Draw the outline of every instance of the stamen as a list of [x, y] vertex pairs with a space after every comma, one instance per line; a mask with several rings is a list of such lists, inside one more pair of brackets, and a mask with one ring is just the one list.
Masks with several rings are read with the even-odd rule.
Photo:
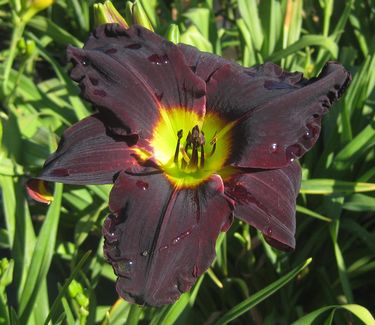
[[180, 142], [183, 135], [183, 131], [182, 129], [178, 131], [177, 135], [178, 139], [175, 151], [174, 159], [174, 163], [178, 163], [178, 157], [180, 149]]
[[[190, 160], [187, 153], [189, 148], [191, 147], [192, 139], [192, 135], [190, 130], [186, 138], [186, 142], [184, 150], [185, 155], [184, 158], [181, 163], [181, 169], [185, 169], [187, 166], [187, 164]], [[185, 158], [187, 157], [188, 159]]]
[[193, 147], [192, 150], [192, 154], [191, 159], [189, 165], [189, 167], [194, 169], [197, 168], [198, 164], [198, 148], [200, 145], [200, 135], [199, 128], [196, 124], [192, 130], [192, 133], [191, 138]]
[[210, 157], [215, 153], [216, 147], [217, 137], [217, 133], [216, 131], [211, 141], [210, 142], [211, 145], [213, 145], [213, 147], [209, 156]]
[[204, 158], [205, 160], [204, 155], [204, 145], [201, 145], [201, 149], [200, 164], [200, 168], [203, 168], [204, 166]]
[[186, 166], [186, 164], [190, 162], [190, 158], [184, 148], [181, 148], [180, 151], [183, 157], [182, 162], [183, 163], [185, 163], [185, 168]]

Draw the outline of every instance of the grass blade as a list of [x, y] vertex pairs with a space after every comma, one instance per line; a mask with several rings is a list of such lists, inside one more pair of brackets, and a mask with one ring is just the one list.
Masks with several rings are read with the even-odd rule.
[[367, 192], [375, 190], [375, 183], [352, 182], [335, 180], [336, 179], [310, 179], [308, 180], [303, 180], [301, 186], [300, 193], [309, 194], [335, 194], [344, 193], [342, 194], [350, 193]]
[[338, 47], [336, 43], [333, 38], [328, 37], [320, 35], [305, 35], [299, 40], [292, 44], [286, 48], [275, 53], [268, 57], [267, 60], [275, 62], [287, 57], [292, 54], [300, 50], [310, 46], [319, 46], [324, 48], [328, 50], [332, 57], [332, 58], [336, 59], [338, 54]]
[[350, 312], [358, 317], [362, 321], [367, 325], [374, 325], [375, 321], [370, 312], [364, 307], [360, 305], [354, 304], [348, 304], [344, 305], [336, 305], [323, 307], [316, 310], [304, 316], [298, 320], [292, 323], [292, 325], [307, 325], [314, 324], [314, 321], [321, 315], [333, 309], [335, 311], [338, 309], [344, 309]]
[[54, 320], [56, 316], [57, 318], [58, 312], [58, 307], [61, 300], [67, 291], [69, 286], [72, 281], [77, 275], [90, 255], [92, 251], [87, 251], [83, 256], [71, 273], [69, 277], [64, 284], [54, 302], [51, 307], [50, 311], [45, 321], [45, 325], [46, 323], [47, 325], [50, 320]]
[[56, 184], [55, 189], [54, 199], [48, 210], [46, 218], [36, 242], [28, 274], [27, 273], [26, 281], [27, 285], [25, 285], [20, 301], [19, 313], [21, 322], [22, 323], [26, 324], [29, 316], [32, 311], [35, 301], [39, 292], [41, 282], [44, 280], [48, 272], [54, 251], [60, 214], [61, 201], [63, 188], [62, 184]]
[[311, 263], [312, 259], [309, 258], [301, 265], [297, 267], [284, 276], [279, 279], [245, 300], [239, 304], [234, 307], [222, 316], [216, 323], [216, 325], [222, 325], [227, 324], [252, 308], [277, 291], [293, 279], [303, 270]]

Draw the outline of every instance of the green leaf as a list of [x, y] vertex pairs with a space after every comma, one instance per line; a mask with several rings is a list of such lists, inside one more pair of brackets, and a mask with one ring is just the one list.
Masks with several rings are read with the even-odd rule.
[[301, 206], [297, 205], [296, 207], [296, 211], [312, 217], [320, 220], [328, 222], [332, 222], [332, 219], [322, 215], [316, 212]]
[[309, 194], [348, 194], [353, 193], [375, 191], [375, 183], [352, 182], [335, 180], [336, 179], [309, 179], [302, 181], [301, 186], [300, 193]]
[[354, 194], [348, 198], [345, 202], [343, 206], [344, 209], [352, 211], [356, 211], [360, 212], [367, 211], [375, 211], [375, 198], [367, 195], [361, 194]]
[[142, 311], [141, 306], [134, 304], [130, 306], [130, 308], [129, 313], [125, 324], [128, 325], [137, 325], [139, 321], [142, 314]]
[[277, 52], [273, 54], [266, 59], [269, 61], [273, 61], [275, 62], [280, 60], [283, 58], [287, 58], [288, 56], [297, 52], [300, 50], [310, 46], [319, 46], [324, 48], [328, 50], [333, 58], [336, 59], [338, 55], [338, 47], [336, 43], [333, 38], [320, 35], [305, 35], [297, 41], [286, 48]]
[[50, 311], [44, 323], [46, 325], [48, 324], [50, 320], [54, 320], [58, 318], [58, 309], [59, 305], [62, 300], [63, 296], [68, 292], [68, 289], [70, 284], [77, 275], [82, 269], [83, 266], [90, 255], [92, 251], [89, 251], [84, 254], [80, 260], [74, 268], [71, 273], [67, 280], [65, 282], [63, 286], [60, 290], [58, 295], [52, 305], [50, 309]]
[[220, 325], [227, 324], [237, 318], [241, 315], [248, 311], [255, 306], [277, 291], [288, 283], [293, 279], [312, 262], [312, 258], [309, 258], [303, 263], [276, 281], [259, 291], [255, 294], [246, 299], [239, 304], [234, 307], [222, 316], [215, 324]]
[[174, 24], [170, 24], [166, 33], [166, 39], [167, 39], [172, 42], [176, 44], [180, 43], [180, 33], [178, 25]]
[[257, 0], [238, 0], [238, 7], [240, 14], [244, 21], [250, 33], [253, 44], [256, 50], [260, 51], [263, 43], [264, 37], [262, 27], [259, 16], [258, 9]]
[[196, 47], [202, 51], [211, 52], [212, 54], [213, 49], [212, 45], [200, 32], [195, 25], [191, 25], [181, 36], [181, 42], [186, 44], [191, 45]]
[[292, 323], [292, 325], [312, 325], [317, 318], [321, 315], [331, 310], [344, 309], [350, 312], [359, 318], [363, 322], [367, 325], [374, 325], [375, 321], [373, 317], [369, 311], [364, 307], [360, 305], [354, 304], [348, 304], [344, 305], [336, 305], [323, 307], [316, 310], [304, 316], [298, 320]]
[[60, 213], [63, 184], [55, 184], [55, 190], [54, 199], [48, 210], [47, 215], [36, 242], [30, 265], [29, 271], [26, 278], [26, 284], [20, 299], [19, 315], [22, 323], [26, 323], [32, 310], [39, 291], [41, 282], [46, 278], [52, 259], [54, 252]]
[[375, 146], [375, 122], [367, 126], [350, 141], [347, 145], [342, 148], [336, 156], [334, 162], [334, 167], [339, 170], [345, 170], [352, 166], [354, 162], [363, 157], [364, 152]]
[[204, 38], [209, 39], [209, 30], [210, 14], [210, 10], [206, 8], [191, 8], [183, 14], [183, 16], [189, 19], [198, 29], [203, 36]]
[[33, 18], [28, 24], [28, 25], [49, 36], [55, 41], [65, 46], [67, 44], [71, 44], [78, 47], [82, 47], [83, 43], [72, 35], [49, 19], [38, 15]]

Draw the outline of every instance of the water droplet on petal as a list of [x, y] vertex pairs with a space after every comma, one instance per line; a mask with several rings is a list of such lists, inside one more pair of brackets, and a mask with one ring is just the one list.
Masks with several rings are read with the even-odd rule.
[[162, 55], [162, 56], [156, 54], [152, 54], [152, 55], [148, 57], [148, 60], [152, 63], [158, 65], [167, 64], [169, 61], [167, 56], [166, 55]]
[[307, 129], [303, 137], [306, 140], [310, 140], [314, 138], [319, 134], [320, 128], [317, 124], [311, 123], [313, 124], [308, 124], [306, 125]]
[[162, 92], [158, 93], [155, 93], [155, 96], [159, 102], [162, 100], [164, 93]]
[[178, 236], [172, 240], [172, 245], [176, 245], [178, 243], [183, 239], [187, 237], [191, 234], [192, 230], [188, 230], [182, 233]]
[[141, 181], [137, 181], [136, 184], [137, 187], [145, 191], [146, 190], [149, 188], [149, 184], [145, 182]]
[[131, 260], [125, 259], [121, 261], [112, 262], [113, 267], [117, 275], [127, 277], [125, 276], [129, 276], [132, 273], [134, 265], [134, 262]]
[[105, 50], [105, 53], [108, 54], [113, 54], [117, 52], [117, 49], [113, 48], [112, 48]]
[[276, 143], [272, 143], [274, 144], [271, 144], [269, 149], [270, 153], [275, 153], [278, 149], [278, 144]]
[[53, 176], [60, 177], [65, 177], [70, 175], [69, 172], [69, 170], [65, 168], [56, 168], [51, 171], [51, 175]]
[[106, 245], [105, 253], [108, 259], [115, 259], [120, 257], [121, 256], [121, 252], [117, 245]]
[[142, 46], [143, 45], [136, 43], [135, 43], [125, 46], [125, 48], [130, 49], [137, 50], [135, 49], [140, 49]]
[[141, 255], [145, 257], [149, 255], [149, 252], [146, 250], [142, 252]]
[[286, 153], [286, 159], [291, 162], [298, 158], [302, 155], [302, 150], [300, 145], [298, 144], [294, 144], [288, 147], [287, 146]]
[[89, 65], [89, 61], [88, 60], [84, 58], [83, 60], [82, 58], [81, 64], [84, 66], [88, 66]]
[[177, 237], [172, 240], [172, 245], [176, 245], [180, 240], [182, 238], [179, 237]]
[[197, 265], [194, 265], [192, 273], [193, 277], [197, 277], [199, 273], [199, 269]]
[[105, 97], [107, 94], [104, 90], [99, 89], [95, 89], [93, 92], [94, 95], [101, 97]]
[[165, 245], [159, 248], [159, 252], [161, 252], [169, 248], [167, 247], [169, 246]]
[[268, 236], [272, 236], [273, 231], [271, 227], [269, 226], [266, 230], [267, 237]]
[[303, 136], [304, 139], [308, 140], [312, 138], [313, 136], [312, 137], [312, 132], [310, 130], [306, 130]]
[[94, 84], [94, 86], [98, 85], [99, 82], [98, 79], [91, 77], [89, 79], [93, 86]]

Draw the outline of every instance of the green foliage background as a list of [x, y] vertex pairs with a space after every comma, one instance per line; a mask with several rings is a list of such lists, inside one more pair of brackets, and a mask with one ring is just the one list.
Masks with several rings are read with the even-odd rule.
[[[229, 0], [225, 1], [203, 0], [138, 0], [136, 5], [157, 32], [168, 37], [235, 60], [246, 66], [272, 61], [291, 71], [303, 71], [307, 77], [315, 76], [327, 60], [337, 60], [347, 67], [354, 76], [352, 84], [344, 97], [325, 118], [319, 143], [302, 159], [303, 181], [297, 209], [297, 249], [288, 254], [271, 249], [257, 231], [237, 221], [227, 234], [220, 237], [217, 247], [217, 260], [190, 293], [185, 293], [176, 304], [159, 309], [137, 307], [117, 298], [114, 286], [115, 277], [110, 266], [103, 260], [101, 226], [107, 212], [108, 186], [77, 187], [56, 185], [53, 203], [48, 207], [31, 201], [26, 195], [24, 185], [27, 178], [37, 174], [48, 155], [55, 150], [59, 135], [71, 124], [90, 114], [91, 107], [80, 99], [76, 85], [69, 79], [65, 51], [67, 44], [82, 46], [93, 26], [92, 9], [94, 1], [58, 0], [51, 6], [38, 12], [31, 9], [44, 0], [0, 0], [0, 206], [0, 324], [154, 324], [291, 324], [363, 324], [375, 324], [371, 314], [375, 312], [375, 150], [375, 32], [375, 4], [373, 0]], [[114, 1], [115, 6], [131, 22], [132, 2]]]

